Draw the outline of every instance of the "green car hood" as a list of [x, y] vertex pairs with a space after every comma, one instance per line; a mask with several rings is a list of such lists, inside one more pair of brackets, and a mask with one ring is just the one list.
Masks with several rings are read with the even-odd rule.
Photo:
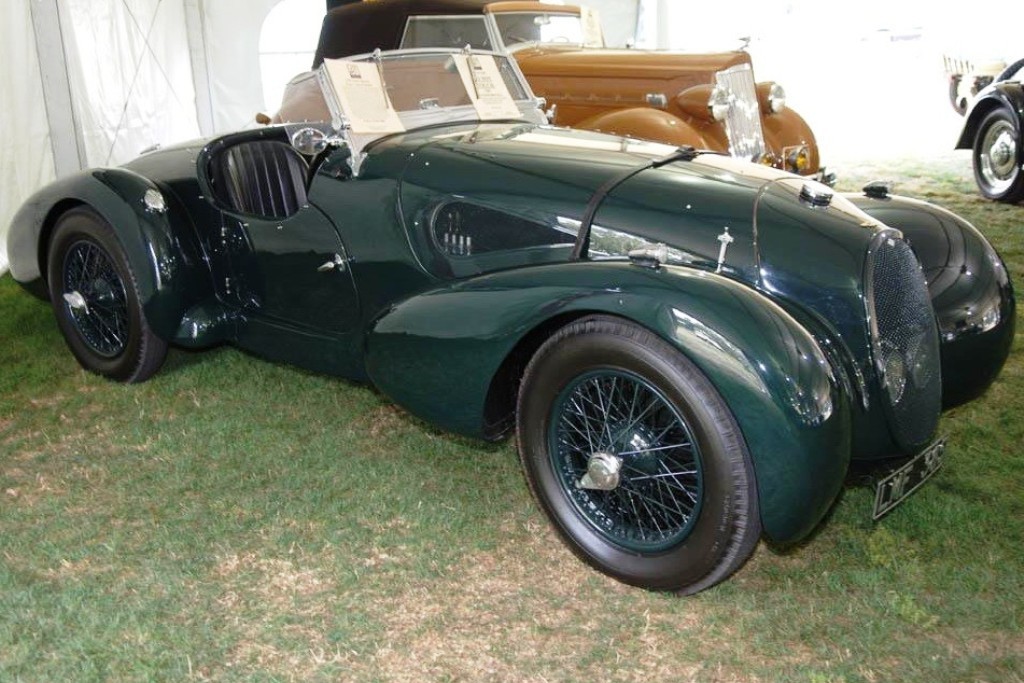
[[[696, 264], [718, 269], [723, 241], [727, 242], [721, 271], [760, 287], [766, 284], [765, 277], [782, 269], [805, 271], [810, 264], [792, 259], [794, 249], [802, 256], [820, 249], [828, 262], [836, 257], [834, 243], [841, 243], [844, 280], [860, 275], [864, 253], [874, 231], [883, 226], [837, 194], [826, 208], [798, 198], [805, 185], [832, 195], [829, 189], [797, 176], [710, 153], [629, 174], [673, 151], [672, 147], [583, 131], [528, 125], [484, 124], [419, 131], [385, 141], [384, 149], [400, 148], [410, 159], [402, 177], [402, 213], [411, 233], [419, 233], [414, 227], [430, 221], [433, 208], [453, 198], [497, 208], [550, 226], [581, 221], [596, 193], [621, 179], [600, 203], [593, 225], [632, 234], [677, 249]], [[828, 266], [817, 275], [833, 280]]]
[[[572, 225], [583, 219], [589, 202], [601, 188], [676, 150], [672, 147], [583, 131], [530, 125], [486, 124], [415, 132], [389, 140], [379, 147], [400, 146], [410, 159], [402, 178], [402, 212], [411, 233], [421, 221], [429, 221], [433, 208], [454, 198], [487, 206], [547, 225]], [[752, 262], [753, 210], [758, 189], [766, 181], [738, 174], [731, 183], [709, 174], [705, 166], [683, 161], [671, 164], [671, 171], [643, 171], [614, 190], [605, 201], [595, 225], [627, 231], [638, 236], [711, 257], [719, 247], [714, 235], [707, 236], [709, 226], [729, 225], [732, 234], [742, 238], [738, 252], [746, 251], [742, 261]], [[686, 200], [663, 207], [629, 209], [612, 217], [604, 211], [620, 197], [629, 204], [631, 196], [645, 187], [667, 173], [686, 186]], [[384, 151], [375, 149], [371, 156]]]

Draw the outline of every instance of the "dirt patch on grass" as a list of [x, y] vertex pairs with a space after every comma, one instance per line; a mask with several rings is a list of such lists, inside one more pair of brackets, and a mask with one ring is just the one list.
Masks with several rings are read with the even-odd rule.
[[212, 569], [209, 579], [222, 588], [215, 599], [219, 622], [236, 625], [237, 638], [226, 662], [198, 667], [198, 675], [216, 677], [215, 671], [223, 666], [235, 671], [254, 670], [273, 673], [287, 680], [305, 680], [328, 667], [343, 667], [354, 655], [328, 640], [323, 624], [328, 621], [333, 606], [334, 582], [317, 567], [331, 567], [333, 561], [324, 557], [306, 558], [270, 558], [251, 553], [225, 555]]
[[[536, 520], [523, 523], [510, 518], [500, 525], [510, 542], [494, 549], [469, 552], [436, 571], [422, 572], [402, 547], [373, 548], [360, 566], [349, 568], [360, 575], [356, 594], [338, 584], [338, 575], [324, 572], [338, 564], [330, 548], [317, 555], [271, 558], [249, 552], [222, 556], [203, 583], [219, 587], [212, 609], [219, 625], [231, 624], [229, 638], [235, 643], [223, 663], [196, 663], [199, 676], [217, 677], [224, 671], [261, 671], [289, 681], [326, 676], [337, 680], [446, 681], [649, 681], [653, 680], [747, 682], [757, 679], [706, 653], [709, 646], [722, 651], [721, 635], [707, 627], [708, 605], [699, 600], [679, 600], [632, 589], [586, 567], [562, 545], [548, 526]], [[349, 621], [354, 606], [358, 616]]]
[[0, 475], [0, 479], [3, 483], [3, 498], [5, 503], [10, 505], [33, 506], [42, 499], [47, 497], [63, 495], [67, 492], [66, 484], [62, 481], [41, 473], [31, 475], [19, 467], [13, 467], [4, 470]]
[[28, 402], [33, 408], [51, 409], [61, 404], [67, 399], [62, 393], [52, 394], [52, 395], [29, 398]]
[[236, 584], [240, 578], [246, 579], [247, 589], [252, 592], [267, 606], [274, 608], [291, 606], [296, 596], [308, 596], [321, 592], [326, 585], [317, 570], [301, 568], [295, 561], [287, 559], [262, 558], [253, 553], [247, 553], [242, 555], [234, 554], [223, 558], [214, 568], [213, 575], [228, 584]]
[[397, 431], [407, 428], [411, 425], [411, 419], [409, 415], [393, 404], [387, 403], [375, 408], [368, 417], [367, 426], [370, 437], [384, 437], [392, 435]]
[[[742, 680], [726, 671], [713, 671], [700, 660], [688, 662], [678, 649], [678, 639], [690, 634], [696, 639], [703, 630], [701, 605], [693, 600], [673, 614], [653, 612], [648, 601], [658, 599], [591, 571], [572, 556], [546, 526], [531, 527], [525, 543], [515, 542], [491, 551], [475, 551], [447, 569], [443, 579], [416, 581], [380, 598], [378, 618], [384, 623], [383, 640], [368, 661], [360, 662], [364, 672], [391, 681], [453, 680], [526, 681], [584, 680], [645, 681], [653, 680]], [[589, 598], [596, 589], [603, 600], [598, 610]], [[610, 604], [623, 609], [608, 609]]]

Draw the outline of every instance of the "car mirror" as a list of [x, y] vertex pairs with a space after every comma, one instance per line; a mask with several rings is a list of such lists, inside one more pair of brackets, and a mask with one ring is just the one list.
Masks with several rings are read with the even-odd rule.
[[311, 127], [305, 127], [298, 130], [291, 135], [291, 144], [300, 153], [307, 156], [315, 156], [326, 150], [328, 146], [337, 142], [337, 140], [331, 138], [323, 131], [317, 128]]

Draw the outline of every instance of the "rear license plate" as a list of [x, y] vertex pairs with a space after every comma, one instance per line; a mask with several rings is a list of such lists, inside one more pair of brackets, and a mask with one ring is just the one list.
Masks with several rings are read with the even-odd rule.
[[946, 440], [940, 438], [915, 456], [909, 461], [876, 483], [873, 519], [876, 520], [885, 515], [909, 496], [922, 485], [941, 467]]

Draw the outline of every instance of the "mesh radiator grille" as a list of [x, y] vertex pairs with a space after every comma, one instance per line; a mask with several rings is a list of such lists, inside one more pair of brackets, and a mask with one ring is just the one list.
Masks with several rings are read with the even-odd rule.
[[891, 427], [898, 444], [908, 449], [924, 445], [935, 432], [941, 408], [941, 381], [939, 339], [934, 314], [922, 269], [908, 244], [891, 233], [881, 233], [868, 255], [868, 313], [871, 324], [874, 361], [883, 385], [883, 399], [888, 402]]

